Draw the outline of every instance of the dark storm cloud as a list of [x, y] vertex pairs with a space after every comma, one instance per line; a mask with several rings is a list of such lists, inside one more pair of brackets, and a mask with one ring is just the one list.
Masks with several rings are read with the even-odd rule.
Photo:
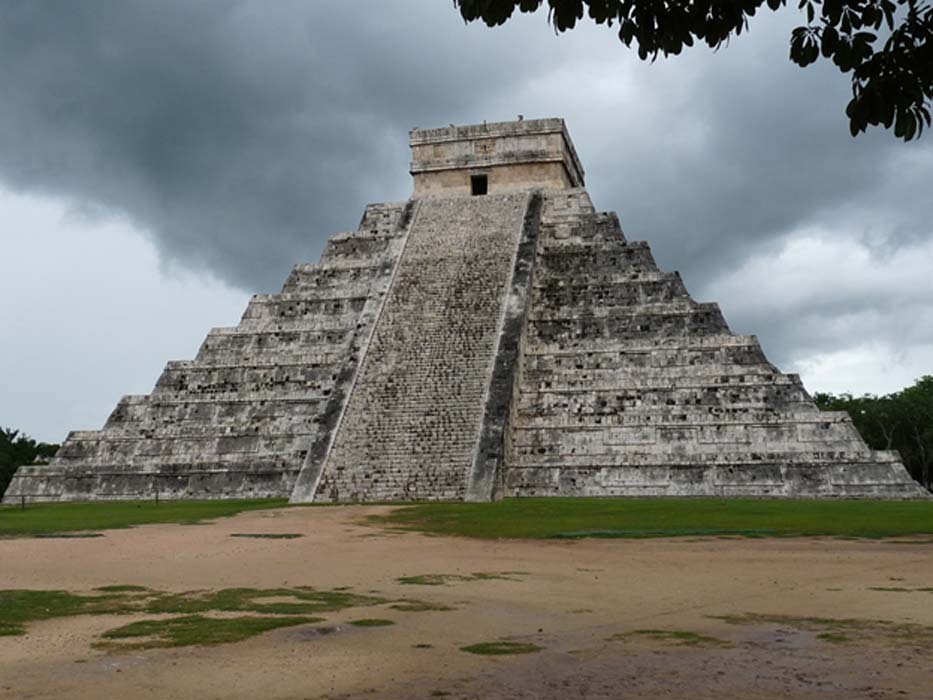
[[[509, 48], [491, 46], [466, 61], [437, 61], [455, 54], [470, 55], [461, 21], [449, 9], [426, 13], [420, 0], [394, 4], [395, 13], [360, 12], [343, 3], [141, 2], [7, 3], [0, 16], [0, 176], [10, 187], [59, 195], [124, 212], [152, 234], [164, 256], [206, 266], [228, 280], [248, 288], [277, 287], [292, 261], [314, 259], [327, 234], [355, 226], [365, 202], [408, 196], [406, 131], [415, 124], [431, 125], [473, 112], [477, 101], [469, 86], [473, 71], [489, 74], [493, 63], [504, 60]], [[507, 74], [485, 93], [509, 88]], [[434, 22], [434, 31], [417, 33], [420, 22]]]
[[[801, 228], [819, 225], [869, 245], [878, 257], [932, 235], [933, 200], [925, 191], [933, 176], [930, 141], [904, 145], [884, 131], [851, 140], [843, 112], [848, 93], [847, 79], [828, 65], [802, 70], [787, 61], [787, 36], [799, 17], [793, 8], [753, 19], [750, 32], [715, 54], [703, 48], [657, 64], [643, 64], [605, 29], [584, 27], [556, 38], [541, 15], [519, 18], [496, 30], [463, 25], [450, 2], [415, 0], [361, 3], [204, 1], [199, 3], [116, 1], [71, 3], [9, 2], [0, 5], [0, 177], [12, 188], [44, 192], [127, 214], [152, 236], [164, 257], [204, 268], [246, 289], [275, 289], [293, 261], [315, 259], [327, 234], [354, 227], [365, 202], [407, 197], [407, 129], [515, 116], [566, 116], [588, 173], [588, 183], [598, 208], [619, 210], [629, 238], [650, 240], [661, 265], [682, 270], [690, 288], [701, 291], [753, 255], [765, 255]], [[800, 337], [779, 330], [768, 352], [780, 360]], [[823, 319], [862, 302], [843, 298]]]
[[[680, 267], [690, 282], [699, 283], [728, 270], [749, 253], [817, 220], [834, 224], [857, 238], [883, 227], [892, 246], [931, 234], [933, 199], [923, 194], [933, 170], [930, 142], [902, 144], [889, 133], [876, 131], [852, 140], [843, 110], [849, 97], [848, 78], [825, 64], [802, 70], [786, 60], [788, 35], [800, 17], [791, 9], [778, 16], [768, 16], [752, 21], [751, 32], [715, 54], [699, 50], [691, 63], [684, 56], [664, 63], [636, 66], [645, 105], [661, 100], [660, 118], [630, 128], [625, 117], [616, 121], [617, 128], [599, 134], [593, 151], [616, 154], [617, 161], [601, 160], [591, 166], [591, 189], [601, 197], [617, 200], [628, 235], [649, 240], [664, 263]], [[905, 154], [914, 161], [912, 173], [899, 172]], [[665, 82], [675, 86], [665, 92]]]

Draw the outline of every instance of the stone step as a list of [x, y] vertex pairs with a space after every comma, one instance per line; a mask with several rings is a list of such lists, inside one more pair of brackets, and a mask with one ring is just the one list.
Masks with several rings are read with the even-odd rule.
[[229, 401], [237, 399], [253, 402], [287, 399], [305, 401], [319, 400], [330, 396], [334, 387], [334, 381], [307, 382], [295, 381], [269, 381], [265, 382], [236, 383], [220, 382], [190, 386], [157, 386], [154, 390], [152, 396], [161, 403], [167, 400], [190, 402], [200, 399], [208, 401]]
[[359, 289], [367, 289], [373, 285], [380, 283], [392, 272], [392, 261], [387, 259], [357, 266], [326, 267], [319, 264], [299, 264], [294, 266], [283, 286], [282, 293], [312, 293], [318, 291], [322, 293], [337, 293], [347, 289], [352, 295]]
[[595, 246], [601, 248], [620, 244], [624, 245], [626, 241], [617, 217], [614, 213], [596, 213], [572, 219], [541, 224], [539, 249], [548, 250], [565, 246], [578, 246], [582, 247]]
[[391, 261], [398, 253], [403, 243], [403, 239], [401, 238], [397, 241], [393, 241], [391, 245], [387, 244], [385, 249], [377, 255], [366, 257], [358, 255], [345, 255], [333, 254], [327, 257], [322, 256], [320, 266], [335, 274], [349, 273], [355, 271], [378, 269], [383, 272], [379, 277], [383, 276], [384, 272], [383, 266], [391, 270]]
[[108, 436], [118, 434], [143, 438], [156, 436], [163, 437], [173, 435], [210, 435], [245, 434], [250, 435], [261, 434], [318, 433], [321, 420], [319, 407], [313, 413], [293, 415], [289, 414], [265, 415], [247, 412], [233, 416], [223, 416], [217, 411], [195, 413], [189, 418], [175, 418], [172, 413], [160, 414], [154, 408], [144, 416], [113, 420], [108, 420], [101, 432]]
[[143, 441], [157, 439], [161, 440], [175, 437], [187, 439], [204, 438], [214, 439], [225, 438], [252, 438], [259, 437], [279, 440], [291, 436], [307, 437], [317, 435], [318, 427], [308, 419], [312, 416], [280, 416], [263, 418], [261, 429], [257, 426], [247, 426], [243, 422], [226, 424], [194, 420], [153, 423], [149, 424], [138, 422], [112, 426], [100, 431], [74, 431], [69, 434], [69, 444], [88, 443], [86, 444], [116, 441]]
[[230, 384], [247, 386], [254, 385], [291, 383], [308, 384], [318, 384], [335, 381], [341, 365], [333, 364], [272, 365], [266, 364], [257, 366], [251, 363], [232, 365], [207, 365], [193, 362], [182, 367], [175, 363], [168, 363], [158, 381], [156, 387], [160, 390], [182, 391], [186, 387], [195, 390], [199, 387]]
[[680, 336], [656, 337], [648, 335], [623, 341], [611, 346], [601, 346], [597, 344], [587, 348], [565, 347], [555, 344], [528, 344], [524, 350], [523, 356], [577, 357], [583, 355], [596, 358], [601, 356], [628, 355], [635, 353], [647, 354], [669, 352], [678, 352], [683, 350], [700, 351], [718, 350], [724, 348], [759, 347], [757, 337], [752, 335], [736, 335], [729, 333], [695, 336]]
[[757, 343], [748, 345], [729, 345], [718, 347], [704, 347], [646, 350], [642, 348], [631, 350], [621, 347], [611, 352], [588, 352], [543, 354], [526, 354], [523, 363], [524, 372], [553, 372], [557, 373], [599, 371], [659, 372], [721, 374], [726, 375], [749, 373], [778, 373], [777, 369], [769, 363]]
[[536, 276], [540, 276], [541, 281], [547, 280], [550, 276], [579, 275], [597, 275], [622, 271], [654, 271], [658, 269], [648, 244], [641, 241], [634, 241], [606, 252], [597, 247], [562, 247], [549, 250], [539, 250], [536, 260]]
[[288, 281], [313, 287], [342, 287], [345, 283], [357, 282], [367, 279], [378, 280], [386, 274], [391, 271], [392, 264], [389, 258], [381, 259], [356, 265], [345, 264], [338, 267], [331, 267], [320, 263], [300, 263], [293, 266]]
[[679, 408], [682, 413], [690, 409], [700, 411], [722, 406], [733, 407], [743, 406], [762, 407], [769, 405], [781, 406], [786, 403], [797, 403], [810, 400], [798, 379], [793, 376], [781, 375], [778, 380], [766, 382], [723, 385], [712, 387], [701, 385], [672, 388], [666, 387], [648, 387], [633, 389], [554, 389], [521, 392], [516, 408], [521, 415], [538, 412], [543, 416], [553, 412], [568, 411], [572, 414], [587, 413], [600, 413], [637, 412], [643, 407], [650, 409], [665, 405], [673, 410]]
[[203, 356], [191, 361], [169, 361], [163, 370], [166, 380], [187, 373], [201, 377], [207, 376], [227, 380], [231, 376], [248, 378], [253, 376], [263, 378], [273, 376], [325, 376], [330, 371], [335, 373], [348, 361], [355, 361], [355, 355], [359, 348], [355, 345], [346, 346], [342, 357], [334, 352], [318, 355], [299, 355], [282, 352], [263, 353], [261, 344], [250, 353], [237, 353], [231, 350], [211, 350]]
[[643, 468], [654, 467], [722, 466], [738, 468], [744, 465], [814, 465], [840, 463], [863, 463], [871, 461], [873, 457], [871, 449], [853, 450], [841, 445], [820, 451], [810, 449], [794, 450], [785, 449], [769, 451], [731, 449], [729, 444], [701, 445], [691, 446], [690, 453], [673, 451], [638, 451], [630, 446], [607, 447], [601, 452], [566, 454], [525, 454], [517, 451], [510, 471], [520, 471], [526, 469], [547, 469], [557, 467], [564, 469], [586, 468], [591, 469], [626, 466]]
[[645, 270], [630, 269], [626, 270], [605, 271], [601, 274], [581, 275], [557, 275], [549, 274], [545, 271], [535, 276], [532, 286], [534, 290], [567, 289], [575, 288], [586, 289], [612, 288], [616, 285], [622, 285], [642, 282], [646, 283], [660, 282], [681, 276], [676, 272], [667, 272], [656, 269]]
[[580, 281], [568, 284], [563, 280], [550, 279], [547, 284], [540, 282], [534, 289], [532, 297], [532, 308], [561, 309], [572, 309], [579, 312], [592, 307], [608, 309], [610, 313], [617, 307], [628, 307], [645, 304], [669, 303], [673, 301], [690, 298], [678, 274], [669, 273], [662, 275], [653, 275], [655, 279], [634, 279], [610, 283]]
[[237, 396], [219, 399], [213, 396], [197, 397], [154, 396], [153, 395], [123, 397], [118, 404], [118, 408], [143, 411], [151, 409], [181, 409], [202, 410], [197, 407], [227, 411], [244, 410], [280, 410], [287, 413], [293, 413], [311, 407], [319, 405], [320, 401], [316, 399], [309, 399], [298, 396], [277, 396], [273, 399], [263, 398], [254, 399], [247, 396]]
[[85, 465], [124, 463], [129, 465], [160, 464], [166, 461], [191, 462], [224, 458], [235, 459], [266, 456], [297, 455], [307, 453], [315, 433], [298, 433], [280, 436], [270, 435], [222, 436], [206, 439], [199, 436], [155, 437], [148, 439], [141, 439], [135, 436], [110, 436], [102, 432], [97, 439], [69, 439], [59, 450], [54, 459], [54, 464], [66, 464], [76, 460]]
[[392, 235], [377, 235], [361, 233], [343, 233], [329, 237], [321, 257], [321, 265], [329, 267], [334, 267], [336, 262], [339, 266], [346, 262], [357, 263], [367, 262], [371, 263], [381, 259], [387, 259], [397, 244], [399, 237]]
[[[617, 395], [620, 401], [634, 401], [646, 393], [657, 394], [687, 391], [692, 403], [703, 405], [703, 393], [716, 396], [733, 393], [736, 386], [758, 387], [791, 384], [797, 386], [798, 382], [788, 381], [779, 373], [770, 372], [723, 375], [695, 376], [685, 373], [679, 376], [643, 376], [630, 372], [614, 374], [606, 371], [597, 376], [576, 376], [571, 373], [538, 372], [536, 376], [525, 376], [520, 385], [521, 391], [531, 394], [543, 394], [556, 393], [565, 394], [598, 392], [605, 399], [606, 394]], [[721, 387], [727, 387], [727, 391], [721, 391]]]
[[[346, 309], [341, 313], [337, 314], [325, 313], [314, 314], [307, 316], [290, 317], [244, 316], [237, 328], [242, 332], [253, 333], [257, 332], [268, 333], [340, 333], [348, 331], [353, 332], [359, 330], [360, 310]], [[248, 309], [247, 314], [255, 311]]]
[[56, 473], [50, 473], [51, 466], [40, 472], [19, 471], [4, 496], [3, 503], [16, 505], [22, 500], [31, 503], [47, 501], [127, 500], [154, 499], [165, 500], [190, 499], [283, 498], [291, 491], [298, 468], [286, 463], [266, 461], [257, 463], [234, 465], [160, 465], [148, 471], [122, 465], [99, 465], [85, 469], [61, 469]]
[[211, 368], [215, 369], [236, 368], [254, 368], [258, 369], [314, 367], [340, 364], [346, 360], [346, 349], [343, 353], [327, 352], [317, 352], [315, 348], [307, 348], [302, 352], [290, 354], [280, 353], [250, 357], [244, 357], [235, 353], [230, 353], [226, 356], [219, 353], [209, 359], [199, 360], [171, 360], [166, 365], [166, 369], [178, 370]]
[[232, 332], [216, 333], [212, 331], [201, 347], [195, 359], [198, 363], [216, 361], [226, 364], [233, 364], [233, 357], [244, 363], [254, 362], [262, 360], [274, 362], [279, 358], [289, 357], [299, 352], [310, 351], [346, 357], [359, 341], [359, 332], [355, 327], [351, 329], [303, 331], [258, 331], [236, 330]]
[[647, 312], [643, 313], [618, 314], [608, 317], [571, 317], [547, 319], [530, 318], [528, 322], [528, 337], [531, 342], [557, 343], [572, 347], [574, 342], [580, 343], [589, 341], [610, 340], [616, 342], [642, 338], [646, 336], [663, 337], [706, 334], [717, 335], [728, 331], [728, 327], [718, 307], [714, 304], [697, 304], [694, 308], [680, 312], [672, 311], [664, 314]]
[[870, 460], [836, 463], [800, 464], [774, 464], [748, 463], [729, 465], [680, 465], [580, 467], [569, 468], [555, 467], [514, 469], [507, 474], [505, 494], [510, 495], [548, 496], [670, 496], [742, 497], [925, 498], [923, 490], [909, 478], [902, 466], [875, 453]]
[[[628, 303], [616, 306], [609, 304], [596, 307], [576, 308], [572, 305], [567, 306], [543, 305], [527, 315], [529, 322], [556, 321], [579, 321], [584, 322], [594, 319], [648, 319], [708, 312], [718, 310], [716, 304], [697, 304], [689, 296], [683, 295], [668, 301], [647, 301], [638, 304]], [[650, 328], [644, 328], [642, 332], [651, 333]]]
[[566, 219], [575, 220], [582, 216], [595, 213], [594, 208], [587, 192], [581, 187], [552, 193], [545, 198], [541, 214], [542, 223], [550, 223]]
[[526, 429], [513, 429], [512, 444], [518, 451], [526, 450], [530, 454], [581, 453], [599, 452], [606, 448], [616, 449], [622, 446], [654, 446], [663, 452], [683, 449], [683, 443], [702, 445], [716, 444], [775, 445], [785, 450], [817, 449], [813, 444], [850, 443], [856, 434], [850, 421], [829, 421], [810, 422], [780, 421], [756, 423], [712, 424], [677, 424], [630, 426], [611, 426], [576, 431], [570, 441], [558, 431], [546, 428]]
[[[742, 425], [756, 425], [793, 422], [802, 424], [829, 422], [844, 419], [835, 417], [835, 412], [821, 412], [809, 402], [791, 402], [783, 411], [770, 407], [704, 407], [700, 410], [686, 411], [682, 408], [662, 406], [622, 412], [577, 414], [555, 413], [541, 415], [525, 412], [517, 414], [511, 429], [516, 435], [524, 431], [546, 431], [557, 432], [569, 429], [575, 433], [590, 430], [602, 430], [614, 427], [651, 427], [719, 425], [723, 426]], [[841, 414], [847, 422], [848, 414]]]
[[[276, 294], [254, 294], [249, 301], [257, 305], [270, 304], [286, 304], [322, 305], [322, 310], [326, 312], [341, 312], [345, 305], [364, 301], [369, 298], [371, 284], [367, 284], [365, 290], [360, 292], [348, 292], [346, 284], [338, 288], [310, 288], [306, 291], [281, 292]], [[328, 304], [336, 304], [336, 307]]]
[[728, 362], [721, 352], [706, 357], [707, 362], [685, 362], [681, 357], [673, 356], [635, 354], [631, 356], [620, 354], [614, 357], [603, 355], [590, 358], [586, 355], [553, 357], [548, 355], [540, 355], [527, 359], [522, 365], [522, 377], [533, 384], [545, 381], [598, 381], [601, 377], [614, 382], [619, 381], [645, 379], [663, 381], [667, 376], [677, 380], [684, 377], [698, 377], [700, 381], [718, 384], [742, 383], [741, 376], [782, 375], [769, 362]]
[[406, 231], [412, 212], [412, 202], [408, 201], [370, 204], [366, 206], [359, 227], [359, 231], [374, 234], [398, 234]]

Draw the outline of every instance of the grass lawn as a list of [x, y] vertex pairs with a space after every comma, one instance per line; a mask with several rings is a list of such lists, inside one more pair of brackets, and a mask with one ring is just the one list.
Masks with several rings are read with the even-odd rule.
[[838, 501], [735, 499], [682, 499], [572, 498], [534, 499], [505, 499], [490, 503], [429, 503], [406, 506], [387, 515], [370, 517], [370, 522], [408, 530], [483, 538], [626, 537], [631, 538], [712, 535], [734, 535], [756, 537], [806, 535], [877, 538], [933, 533], [933, 501], [882, 501], [860, 500]]
[[244, 511], [284, 507], [288, 504], [284, 498], [256, 500], [168, 501], [121, 501], [86, 503], [64, 503], [27, 505], [23, 511], [17, 506], [0, 506], [0, 536], [35, 535], [80, 531], [90, 531], [129, 527], [136, 525], [156, 523], [175, 523], [190, 524], [233, 515]]
[[165, 620], [145, 620], [136, 622], [105, 632], [103, 638], [110, 641], [94, 644], [98, 648], [113, 651], [122, 651], [197, 645], [217, 645], [238, 642], [274, 629], [323, 621], [323, 618], [295, 616], [291, 617], [261, 617], [245, 616], [229, 618], [213, 618], [200, 615], [192, 615]]
[[[97, 588], [93, 592], [77, 593], [59, 590], [0, 589], [0, 636], [26, 635], [28, 624], [35, 621], [80, 615], [97, 615], [156, 614], [177, 616], [168, 619], [139, 621], [104, 634], [106, 639], [121, 639], [127, 637], [165, 637], [153, 646], [227, 643], [278, 627], [322, 621], [316, 614], [387, 604], [393, 600], [341, 590], [320, 590], [305, 586], [266, 589], [238, 588], [178, 593], [154, 590], [134, 584], [116, 584]], [[374, 626], [393, 623], [375, 617], [350, 623], [365, 626]], [[219, 618], [210, 616], [216, 613], [257, 613], [263, 617], [247, 615]], [[397, 603], [417, 605], [421, 601], [402, 599]], [[152, 647], [151, 640], [135, 648]]]

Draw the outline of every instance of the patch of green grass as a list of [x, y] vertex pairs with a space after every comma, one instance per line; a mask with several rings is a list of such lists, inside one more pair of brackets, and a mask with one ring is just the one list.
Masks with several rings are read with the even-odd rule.
[[28, 505], [23, 511], [17, 506], [0, 506], [0, 536], [23, 536], [56, 533], [124, 528], [142, 524], [165, 523], [193, 524], [217, 518], [231, 516], [244, 511], [286, 507], [286, 499], [264, 499], [257, 500], [163, 501], [157, 504], [153, 501], [130, 501], [40, 504]]
[[462, 647], [461, 650], [469, 653], [481, 655], [505, 655], [526, 654], [540, 651], [544, 648], [531, 643], [508, 642], [504, 641], [496, 642], [485, 642]]
[[412, 648], [421, 649], [428, 649], [433, 648], [432, 644], [423, 643], [420, 643], [412, 645]]
[[519, 579], [514, 578], [514, 572], [491, 573], [489, 572], [475, 572], [470, 574], [426, 574], [401, 577], [396, 580], [401, 584], [406, 585], [429, 585], [436, 586], [445, 585], [452, 582], [477, 581], [484, 580], [509, 580], [514, 581]]
[[119, 584], [115, 585], [108, 585], [95, 588], [96, 591], [117, 593], [124, 592], [145, 592], [149, 590], [147, 587], [129, 584]]
[[[211, 618], [199, 614], [162, 620], [145, 620], [132, 623], [106, 632], [101, 636], [110, 641], [94, 645], [109, 650], [126, 650], [199, 645], [216, 645], [238, 642], [274, 629], [322, 621], [319, 617], [258, 617], [248, 616], [228, 618]], [[117, 642], [113, 640], [139, 640], [127, 642]]]
[[933, 539], [928, 540], [924, 539], [904, 540], [895, 540], [887, 540], [885, 544], [895, 544], [918, 545], [926, 545], [933, 544]]
[[[146, 606], [146, 612], [157, 613], [193, 614], [212, 611], [233, 612], [251, 612], [280, 615], [308, 614], [342, 610], [347, 608], [381, 604], [389, 601], [379, 597], [352, 593], [347, 591], [317, 590], [309, 587], [269, 589], [235, 588], [212, 591], [196, 591], [174, 594], [161, 594], [153, 598]], [[284, 598], [291, 600], [268, 600]]]
[[93, 532], [54, 532], [50, 533], [38, 533], [32, 536], [41, 539], [92, 539], [104, 537], [103, 533]]
[[[194, 615], [213, 612], [247, 612], [283, 616], [307, 615], [391, 602], [384, 598], [345, 591], [318, 590], [308, 587], [265, 589], [242, 588], [176, 593], [161, 592], [134, 585], [119, 584], [98, 588], [93, 595], [83, 595], [57, 590], [0, 590], [0, 635], [4, 636], [25, 634], [29, 622], [76, 615], [101, 615], [137, 613]], [[409, 601], [394, 601], [400, 605]], [[411, 601], [418, 605], [422, 601]]]
[[745, 613], [740, 614], [708, 616], [713, 619], [717, 619], [732, 625], [767, 624], [785, 625], [802, 629], [817, 630], [828, 627], [842, 627], [852, 629], [861, 629], [876, 623], [889, 624], [881, 621], [847, 618], [827, 618], [807, 616], [773, 615], [765, 614]]
[[825, 632], [817, 634], [817, 638], [832, 643], [847, 643], [853, 641], [850, 636], [840, 632]]
[[407, 585], [444, 585], [451, 580], [463, 580], [460, 576], [455, 575], [433, 574], [422, 574], [424, 575], [407, 576], [396, 579], [400, 584]]
[[676, 646], [711, 647], [726, 648], [733, 647], [730, 642], [710, 636], [682, 630], [667, 630], [645, 629], [612, 635], [607, 641], [627, 640], [638, 637], [646, 638]]
[[391, 620], [378, 618], [365, 618], [349, 621], [349, 624], [358, 627], [371, 627], [390, 626], [395, 624], [395, 622]]
[[78, 595], [59, 590], [0, 590], [0, 634], [5, 636], [26, 634], [25, 623], [67, 616], [82, 615], [122, 614], [139, 611], [139, 607], [125, 595], [115, 594], [89, 595]]
[[504, 500], [486, 503], [427, 503], [401, 507], [387, 514], [367, 518], [372, 524], [437, 534], [489, 538], [551, 538], [570, 533], [577, 537], [608, 535], [631, 538], [691, 536], [701, 532], [747, 536], [824, 536], [878, 538], [933, 533], [933, 501], [840, 500], [836, 501], [767, 499], [657, 498], [647, 499], [625, 498], [530, 498]]
[[387, 606], [393, 609], [405, 612], [449, 611], [456, 609], [446, 605], [417, 600], [402, 600]]
[[869, 590], [887, 592], [912, 592], [911, 589], [902, 587], [869, 587]]
[[230, 537], [241, 538], [266, 539], [276, 540], [281, 539], [295, 539], [303, 537], [303, 535], [296, 533], [232, 533]]
[[568, 539], [599, 538], [604, 539], [635, 538], [705, 536], [715, 537], [726, 540], [733, 539], [738, 537], [757, 538], [776, 535], [775, 530], [733, 529], [722, 529], [710, 528], [704, 529], [682, 528], [669, 528], [654, 530], [641, 529], [633, 530], [586, 530], [554, 533], [551, 538], [557, 539]]

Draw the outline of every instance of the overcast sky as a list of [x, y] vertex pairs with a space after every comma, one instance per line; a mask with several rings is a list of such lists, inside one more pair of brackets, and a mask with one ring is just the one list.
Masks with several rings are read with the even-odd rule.
[[695, 299], [719, 302], [734, 331], [758, 334], [769, 358], [785, 371], [799, 371], [810, 391], [889, 393], [933, 369], [933, 138], [905, 145], [883, 130], [852, 140], [844, 115], [849, 80], [827, 65], [800, 69], [787, 60], [789, 31], [801, 21], [794, 7], [754, 18], [749, 31], [718, 52], [700, 48], [673, 59], [644, 64], [605, 28], [585, 26], [557, 37], [542, 14], [519, 17], [500, 29], [464, 25], [450, 0], [261, 1], [87, 0], [73, 3], [0, 0], [0, 318], [0, 423], [48, 441], [61, 441], [69, 429], [98, 429], [123, 393], [149, 393], [166, 360], [191, 358], [210, 326], [236, 325], [251, 292], [277, 292], [294, 262], [315, 262], [329, 233], [354, 229], [366, 203], [408, 198], [408, 129], [530, 117], [564, 116], [587, 173], [587, 187], [598, 209], [618, 211], [629, 240], [648, 240], [663, 268], [680, 270]]

